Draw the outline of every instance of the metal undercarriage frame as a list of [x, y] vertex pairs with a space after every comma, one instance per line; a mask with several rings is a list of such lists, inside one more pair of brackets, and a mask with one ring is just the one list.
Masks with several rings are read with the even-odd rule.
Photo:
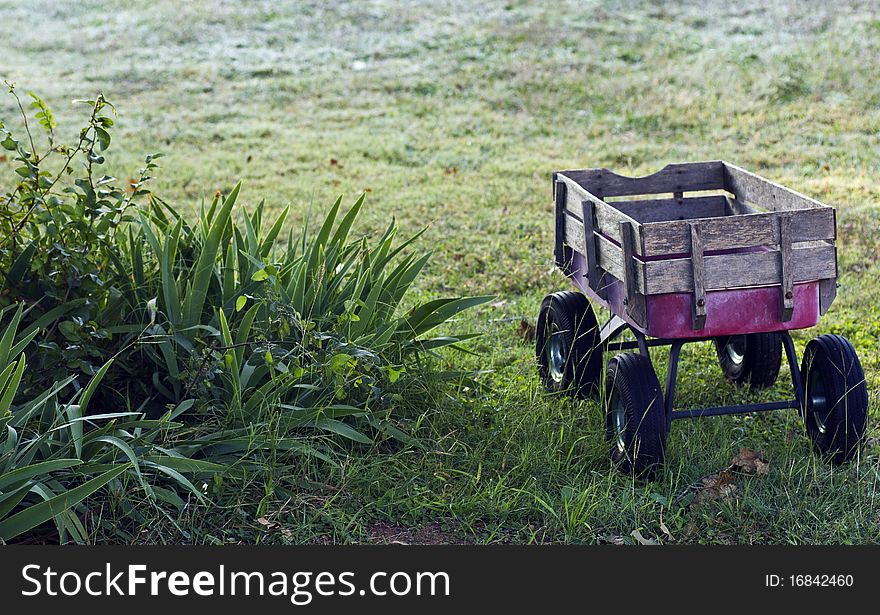
[[[780, 332], [792, 379], [795, 399], [789, 400], [703, 408], [674, 410], [675, 388], [681, 349], [685, 343], [710, 341], [714, 338], [665, 339], [661, 338], [649, 339], [616, 314], [610, 318], [600, 330], [599, 334], [601, 346], [607, 351], [636, 350], [650, 361], [650, 347], [667, 345], [671, 347], [664, 394], [665, 410], [668, 431], [673, 420], [677, 419], [736, 414], [742, 414], [775, 410], [804, 408], [804, 390], [798, 361], [792, 338], [788, 330]], [[636, 341], [627, 341], [611, 342], [628, 328], [636, 336]]]

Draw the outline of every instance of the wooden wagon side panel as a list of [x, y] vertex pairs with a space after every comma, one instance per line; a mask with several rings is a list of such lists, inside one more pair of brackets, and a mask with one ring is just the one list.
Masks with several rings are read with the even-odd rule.
[[725, 189], [725, 164], [721, 161], [708, 161], [691, 163], [670, 164], [654, 174], [641, 177], [626, 177], [604, 168], [596, 169], [566, 171], [562, 173], [599, 198], [648, 194], [679, 193], [690, 191], [704, 191]]
[[[706, 290], [718, 290], [756, 286], [783, 285], [782, 253], [779, 249], [758, 252], [745, 252], [703, 256], [703, 283]], [[646, 262], [644, 276], [647, 295], [673, 293], [694, 292], [691, 257]], [[835, 276], [834, 246], [793, 247], [789, 261], [791, 283], [797, 283], [820, 280]]]
[[[595, 254], [596, 258], [591, 259], [603, 271], [622, 281], [625, 275], [624, 264], [624, 257], [622, 248], [600, 234], [594, 232], [595, 252], [591, 254], [586, 242], [585, 229], [582, 220], [571, 215], [566, 215], [565, 219], [566, 231], [566, 244], [589, 259]], [[638, 291], [645, 295], [644, 263], [636, 258], [637, 263], [642, 266], [636, 268], [636, 282]]]
[[[587, 200], [593, 204], [595, 219], [595, 230], [618, 243], [622, 240], [619, 227], [620, 221], [626, 221], [639, 226], [636, 220], [604, 201], [598, 196], [590, 192], [566, 174], [571, 172], [556, 173], [556, 181], [564, 183], [566, 196], [565, 201], [565, 209], [569, 215], [574, 216], [577, 220], [582, 220], [583, 210], [582, 203]], [[641, 254], [641, 243], [639, 234], [638, 243], [638, 253]]]
[[[780, 241], [778, 218], [780, 214], [772, 212], [710, 218], [700, 220], [704, 250], [714, 250], [735, 249], [766, 245], [778, 245]], [[688, 221], [653, 222], [642, 224], [644, 255], [652, 257], [690, 252], [690, 225]], [[796, 243], [823, 240], [833, 240], [835, 236], [835, 222], [833, 208], [823, 207], [819, 209], [802, 210], [791, 216], [792, 241]]]
[[832, 209], [826, 205], [806, 196], [727, 162], [723, 162], [724, 189], [735, 195], [737, 200], [755, 205], [770, 211], [788, 211], [813, 208]]
[[[797, 215], [793, 217], [793, 224], [797, 222], [806, 209], [812, 210], [831, 211], [831, 228], [835, 231], [831, 238], [832, 245], [836, 237], [836, 213], [834, 209], [816, 200], [757, 175], [730, 163], [724, 161], [724, 188], [736, 197], [730, 201], [734, 206], [755, 211], [752, 205], [772, 211], [797, 211]], [[837, 281], [837, 263], [835, 250], [834, 257], [834, 275], [820, 281], [820, 314], [825, 314], [836, 297]]]
[[566, 246], [585, 256], [585, 276], [588, 280], [590, 290], [600, 299], [605, 299], [605, 287], [615, 279], [623, 282], [627, 290], [626, 312], [629, 317], [640, 327], [646, 324], [646, 304], [644, 294], [644, 263], [635, 257], [641, 250], [641, 224], [589, 192], [576, 182], [561, 173], [556, 175], [557, 215], [557, 235], [563, 237], [563, 252]]

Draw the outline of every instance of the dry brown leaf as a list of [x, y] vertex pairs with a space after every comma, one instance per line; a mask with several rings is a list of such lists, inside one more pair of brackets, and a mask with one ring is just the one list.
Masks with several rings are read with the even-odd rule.
[[531, 342], [535, 340], [536, 328], [534, 324], [533, 325], [527, 317], [523, 317], [519, 324], [518, 335], [526, 341]]
[[719, 473], [708, 476], [701, 479], [702, 485], [693, 502], [695, 504], [701, 504], [708, 501], [719, 500], [723, 501], [736, 496], [737, 487], [730, 472], [725, 470]]
[[769, 463], [763, 459], [761, 454], [750, 449], [746, 448], [741, 448], [738, 454], [735, 455], [731, 463], [731, 468], [737, 469], [749, 473], [754, 473], [758, 475], [765, 475], [769, 473]]

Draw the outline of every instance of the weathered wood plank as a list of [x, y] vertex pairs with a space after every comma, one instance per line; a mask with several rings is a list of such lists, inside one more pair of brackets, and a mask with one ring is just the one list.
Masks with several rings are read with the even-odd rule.
[[[599, 233], [594, 233], [595, 244], [597, 257], [597, 263], [600, 269], [600, 279], [602, 276], [602, 272], [606, 272], [619, 280], [624, 280], [624, 259], [621, 247], [617, 245]], [[586, 255], [587, 248], [584, 233], [584, 226], [582, 222], [569, 213], [566, 217], [566, 241], [567, 245], [582, 254]], [[636, 283], [638, 291], [643, 294], [645, 289], [644, 264], [641, 260], [635, 259], [635, 267]]]
[[779, 217], [779, 254], [780, 258], [781, 298], [781, 321], [786, 322], [791, 320], [794, 307], [792, 272], [792, 235], [791, 228], [792, 219], [790, 214], [781, 214]]
[[645, 295], [638, 292], [637, 281], [637, 269], [635, 257], [635, 228], [632, 223], [625, 221], [620, 221], [620, 233], [623, 240], [621, 245], [624, 259], [623, 276], [626, 292], [626, 297], [624, 301], [626, 308], [626, 312], [630, 319], [638, 325], [643, 327], [646, 323], [646, 304]]
[[[582, 202], [588, 200], [593, 203], [597, 230], [617, 242], [621, 243], [620, 228], [619, 223], [624, 220], [633, 223], [638, 227], [638, 222], [589, 192], [573, 180], [558, 172], [557, 177], [559, 181], [565, 182], [566, 188], [566, 210], [580, 220], [582, 215]], [[641, 254], [641, 248], [640, 233], [637, 227], [636, 248], [637, 254]]]
[[691, 247], [692, 283], [694, 289], [692, 303], [692, 329], [699, 330], [705, 328], [706, 317], [705, 296], [705, 280], [703, 246], [701, 236], [699, 223], [690, 222]]
[[582, 203], [582, 211], [583, 229], [585, 240], [585, 253], [587, 265], [587, 275], [589, 286], [600, 298], [605, 299], [607, 294], [605, 289], [602, 284], [602, 270], [599, 264], [599, 256], [597, 244], [597, 240], [595, 235], [594, 206], [593, 202], [585, 199]]
[[722, 217], [728, 214], [726, 200], [723, 195], [681, 198], [620, 201], [613, 203], [613, 207], [641, 223]]
[[564, 268], [566, 259], [564, 250], [566, 226], [565, 221], [566, 217], [565, 212], [567, 196], [567, 186], [565, 182], [559, 181], [554, 181], [555, 219], [554, 256], [556, 266], [560, 268]]
[[[622, 249], [606, 238], [598, 234], [596, 236], [600, 267], [619, 280], [624, 280], [624, 265], [625, 261]], [[644, 274], [644, 263], [635, 258], [633, 264], [635, 275], [635, 281], [638, 292], [644, 294], [645, 283]]]
[[[778, 213], [771, 212], [708, 218], [701, 221], [701, 232], [705, 250], [731, 249], [765, 245], [779, 245]], [[643, 254], [649, 256], [688, 253], [690, 246], [690, 228], [686, 221], [646, 222], [642, 227]], [[793, 242], [798, 242], [833, 239], [835, 235], [834, 214], [831, 208], [824, 207], [820, 209], [801, 210], [792, 216], [791, 229]]]
[[[750, 252], [704, 256], [704, 280], [705, 290], [774, 285], [782, 284], [779, 250], [769, 250], [761, 252]], [[693, 291], [691, 258], [681, 258], [645, 262], [645, 292], [650, 295], [668, 293]], [[793, 283], [826, 279], [835, 277], [835, 248], [831, 245], [804, 247], [793, 246], [791, 274]]]
[[560, 172], [575, 181], [586, 190], [600, 198], [617, 196], [666, 193], [723, 189], [725, 184], [724, 179], [724, 164], [720, 161], [707, 161], [690, 163], [670, 164], [655, 173], [640, 177], [627, 177], [604, 168], [564, 171]]
[[771, 211], [784, 211], [814, 208], [830, 209], [827, 205], [743, 169], [729, 163], [723, 162], [724, 188], [735, 195], [738, 200], [750, 203]]

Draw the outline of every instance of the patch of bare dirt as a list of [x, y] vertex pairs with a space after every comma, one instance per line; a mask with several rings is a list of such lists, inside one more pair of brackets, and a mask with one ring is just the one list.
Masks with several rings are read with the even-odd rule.
[[435, 545], [450, 544], [469, 544], [469, 542], [441, 529], [439, 523], [433, 523], [421, 528], [409, 528], [396, 524], [379, 521], [373, 521], [366, 526], [366, 530], [369, 535], [369, 542], [375, 544]]

